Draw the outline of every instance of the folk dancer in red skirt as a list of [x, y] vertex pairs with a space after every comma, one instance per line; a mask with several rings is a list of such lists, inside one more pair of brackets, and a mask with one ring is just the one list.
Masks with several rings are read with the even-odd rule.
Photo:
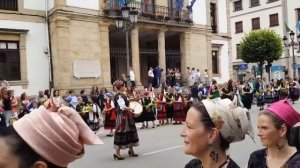
[[185, 105], [184, 97], [182, 96], [181, 91], [176, 91], [175, 96], [175, 100], [173, 105], [174, 107], [174, 119], [175, 123], [173, 124], [182, 124], [182, 122], [184, 122], [186, 118]]
[[108, 92], [108, 93], [105, 94], [105, 101], [106, 99], [104, 106], [105, 104], [105, 107], [103, 111], [105, 114], [104, 129], [106, 130], [110, 130], [110, 133], [105, 136], [112, 137], [113, 135], [113, 129], [115, 129], [116, 121], [116, 112], [114, 103], [111, 98], [112, 98], [112, 94]]
[[164, 94], [164, 91], [163, 88], [158, 96], [157, 103], [157, 120], [159, 120], [159, 124], [157, 126], [163, 125], [165, 120], [167, 119], [166, 110], [166, 98]]

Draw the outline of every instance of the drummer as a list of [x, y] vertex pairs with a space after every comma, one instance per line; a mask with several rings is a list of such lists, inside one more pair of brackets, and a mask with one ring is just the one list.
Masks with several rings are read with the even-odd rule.
[[114, 98], [114, 101], [117, 114], [116, 125], [115, 129], [114, 144], [115, 153], [113, 154], [113, 158], [119, 160], [124, 160], [124, 157], [121, 156], [120, 151], [122, 149], [124, 149], [129, 148], [128, 153], [129, 157], [139, 157], [137, 156], [139, 155], [134, 152], [133, 147], [135, 147], [139, 145], [139, 140], [133, 116], [133, 111], [134, 110], [129, 107], [129, 102], [126, 96], [123, 94], [125, 90], [125, 85], [123, 81], [119, 80], [117, 80], [114, 84], [115, 90], [116, 88], [117, 93]]

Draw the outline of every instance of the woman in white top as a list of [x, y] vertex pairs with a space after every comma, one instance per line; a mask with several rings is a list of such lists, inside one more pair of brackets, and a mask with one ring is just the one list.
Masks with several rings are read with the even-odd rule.
[[64, 106], [64, 101], [60, 95], [60, 94], [59, 90], [54, 90], [53, 93], [53, 100], [58, 106], [59, 104], [59, 108], [60, 107]]
[[153, 81], [154, 77], [153, 69], [151, 66], [148, 72], [148, 85], [149, 87], [153, 85]]

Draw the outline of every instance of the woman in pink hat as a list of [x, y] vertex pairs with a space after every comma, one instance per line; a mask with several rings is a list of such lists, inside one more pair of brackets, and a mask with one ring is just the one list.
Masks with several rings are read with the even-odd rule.
[[41, 106], [12, 124], [14, 125], [7, 128], [1, 128], [0, 133], [0, 168], [67, 168], [69, 163], [70, 163], [77, 159], [81, 158], [84, 154], [84, 144], [102, 144], [102, 142], [89, 128], [84, 122], [76, 111], [69, 107], [62, 107], [58, 108], [58, 105], [51, 99], [46, 102], [44, 106]]
[[267, 148], [253, 152], [250, 157], [248, 164], [248, 168], [275, 168], [279, 167], [290, 168], [300, 168], [300, 155], [299, 151], [288, 143], [291, 138], [295, 142], [299, 144], [294, 144], [293, 145], [298, 147], [300, 142], [299, 138], [295, 141], [295, 137], [290, 133], [295, 130], [294, 125], [300, 122], [300, 115], [289, 103], [287, 99], [272, 104], [265, 110], [259, 114], [257, 125], [258, 129], [258, 135], [260, 138], [262, 145]]

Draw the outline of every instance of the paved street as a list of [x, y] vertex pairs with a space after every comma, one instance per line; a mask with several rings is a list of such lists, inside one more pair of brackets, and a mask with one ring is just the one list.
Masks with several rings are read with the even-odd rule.
[[[103, 136], [105, 135], [100, 135], [105, 144], [100, 146], [87, 147], [85, 157], [78, 161], [74, 163], [69, 167], [74, 168], [97, 168], [101, 167], [114, 168], [139, 168], [137, 167], [146, 168], [161, 168], [165, 167], [170, 168], [183, 168], [186, 163], [193, 157], [187, 156], [183, 153], [183, 145], [182, 140], [179, 135], [182, 128], [182, 126], [167, 125], [165, 126], [153, 129], [151, 128], [143, 130], [139, 129], [140, 145], [136, 150], [141, 156], [137, 158], [129, 158], [126, 150], [121, 153], [127, 158], [122, 161], [114, 161], [112, 156], [113, 152], [112, 146], [113, 142], [113, 138], [107, 138]], [[242, 168], [246, 167], [247, 163], [250, 153], [257, 149], [262, 148], [260, 144], [259, 140], [257, 136], [255, 137], [256, 143], [254, 143], [247, 135], [245, 141], [231, 144], [230, 151], [230, 155]], [[256, 125], [255, 125], [258, 113], [255, 105], [251, 111], [252, 122], [256, 133]], [[296, 108], [300, 110], [300, 102], [295, 103]]]

